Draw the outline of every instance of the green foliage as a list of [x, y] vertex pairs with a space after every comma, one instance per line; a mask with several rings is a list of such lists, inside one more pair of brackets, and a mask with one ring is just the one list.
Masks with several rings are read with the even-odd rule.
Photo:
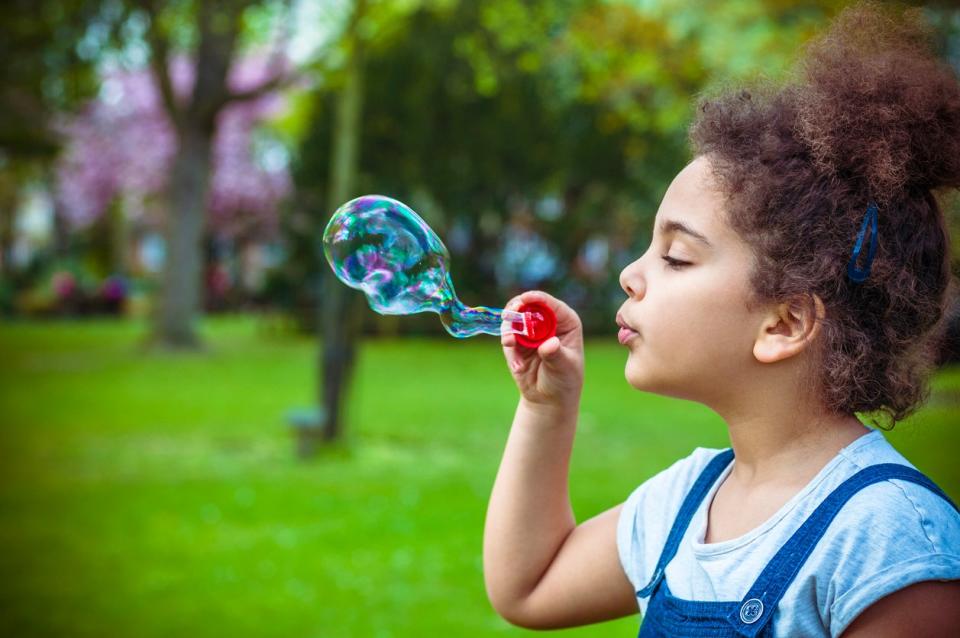
[[[482, 3], [371, 2], [368, 14], [364, 109], [358, 194], [377, 191], [411, 203], [444, 238], [457, 226], [473, 240], [453, 251], [454, 281], [467, 303], [492, 303], [518, 292], [496, 284], [495, 267], [505, 231], [520, 216], [551, 244], [562, 267], [537, 285], [564, 297], [582, 313], [588, 332], [608, 328], [620, 293], [616, 278], [619, 270], [647, 246], [651, 221], [667, 184], [689, 158], [686, 135], [698, 95], [765, 76], [785, 81], [802, 45], [847, 2], [839, 0], [717, 2], [705, 5], [669, 0], [634, 2], [496, 0]], [[317, 191], [328, 173], [331, 109], [322, 107], [306, 129], [295, 178], [299, 190]], [[317, 235], [331, 212], [324, 198], [309, 194], [295, 204], [292, 216], [314, 220], [300, 228]], [[600, 236], [609, 239], [611, 256], [602, 275], [585, 274], [579, 264], [585, 243]], [[313, 98], [324, 104], [339, 85], [339, 75], [332, 73]], [[545, 197], [560, 202], [561, 215], [551, 218], [536, 214]], [[956, 30], [942, 18], [941, 32]]]
[[263, 47], [268, 48], [274, 44], [274, 38], [283, 33], [285, 28], [291, 26], [292, 14], [289, 0], [265, 0], [253, 4], [246, 9], [241, 18], [241, 48]]
[[[538, 636], [509, 626], [491, 610], [483, 587], [481, 550], [484, 512], [518, 397], [495, 339], [373, 341], [361, 353], [347, 413], [349, 441], [310, 463], [297, 463], [283, 416], [291, 407], [307, 404], [315, 354], [313, 341], [276, 334], [267, 320], [221, 319], [203, 325], [209, 350], [202, 357], [141, 352], [135, 347], [143, 326], [113, 322], [0, 324], [0, 545], [0, 634], [7, 636], [218, 636], [352, 638], [356, 636]], [[636, 485], [696, 448], [729, 446], [723, 422], [700, 405], [634, 392], [623, 379], [624, 351], [613, 341], [588, 341], [588, 373], [571, 468], [571, 499], [580, 522], [623, 500]], [[960, 469], [955, 461], [960, 368], [940, 372], [930, 405], [886, 437], [954, 499], [960, 498]], [[624, 636], [636, 631], [637, 617], [559, 633], [557, 637]], [[450, 372], [469, 369], [469, 379]]]
[[[687, 118], [689, 86], [700, 84], [696, 68], [659, 38], [644, 36], [658, 27], [627, 8], [592, 2], [535, 3], [505, 2], [463, 3], [438, 9], [431, 5], [413, 12], [404, 24], [403, 37], [380, 40], [367, 52], [359, 192], [380, 192], [408, 201], [444, 236], [454, 223], [464, 225], [473, 242], [454, 252], [455, 281], [464, 299], [497, 299], [513, 292], [495, 289], [494, 262], [503, 227], [520, 208], [533, 208], [544, 196], [560, 200], [564, 216], [536, 224], [557, 249], [562, 264], [571, 264], [590, 235], [616, 234], [626, 216], [649, 220], [666, 182], [686, 158], [682, 122]], [[328, 172], [330, 109], [321, 109], [300, 151], [294, 178], [298, 189], [312, 193], [297, 200], [290, 218], [306, 216], [315, 220], [310, 232], [318, 235], [331, 210], [312, 208], [305, 201], [323, 202], [314, 193]], [[589, 326], [611, 323], [610, 295], [619, 266], [613, 264], [603, 285], [577, 279], [564, 268], [543, 285], [559, 291], [566, 281], [578, 289]], [[654, 63], [663, 57], [693, 71], [679, 75]], [[631, 236], [630, 252], [647, 239], [642, 232]], [[324, 86], [317, 99], [324, 102], [337, 81]]]
[[283, 113], [271, 120], [265, 123], [264, 128], [276, 134], [278, 139], [288, 147], [294, 147], [305, 138], [309, 126], [315, 116], [314, 111], [317, 101], [316, 97], [305, 91], [290, 92], [287, 98], [287, 105]]
[[74, 107], [97, 90], [95, 67], [100, 47], [115, 39], [122, 9], [113, 3], [81, 0], [53, 1], [11, 0], [0, 4], [0, 92], [0, 150], [18, 157], [47, 159], [55, 153], [59, 145], [58, 137], [52, 128], [50, 120], [54, 112]]
[[696, 56], [705, 72], [715, 80], [745, 80], [758, 75], [779, 78], [789, 69], [800, 45], [812, 36], [843, 6], [850, 4], [850, 0], [722, 0], [701, 5], [677, 0], [655, 0], [648, 2], [639, 2], [640, 10], [651, 19], [661, 23], [675, 41], [682, 42]]

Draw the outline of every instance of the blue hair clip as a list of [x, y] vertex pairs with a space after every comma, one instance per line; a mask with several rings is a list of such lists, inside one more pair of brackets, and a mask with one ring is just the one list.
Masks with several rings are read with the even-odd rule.
[[[848, 277], [855, 283], [861, 283], [868, 278], [872, 262], [877, 248], [878, 226], [878, 208], [874, 202], [869, 202], [863, 222], [859, 231], [853, 253], [847, 268]], [[855, 266], [861, 251], [868, 224], [869, 222], [871, 226], [870, 244], [864, 267], [860, 270]]]

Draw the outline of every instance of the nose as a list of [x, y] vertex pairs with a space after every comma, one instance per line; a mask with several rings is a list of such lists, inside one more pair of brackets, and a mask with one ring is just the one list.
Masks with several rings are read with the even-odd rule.
[[620, 274], [619, 281], [621, 287], [630, 298], [637, 298], [645, 292], [645, 283], [641, 274], [639, 265], [642, 259], [638, 259], [624, 268]]

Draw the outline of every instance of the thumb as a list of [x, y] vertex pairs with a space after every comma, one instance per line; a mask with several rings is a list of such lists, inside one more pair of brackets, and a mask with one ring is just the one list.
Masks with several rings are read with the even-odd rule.
[[537, 350], [539, 356], [544, 360], [554, 360], [558, 358], [561, 347], [560, 341], [558, 337], [554, 336], [541, 343]]

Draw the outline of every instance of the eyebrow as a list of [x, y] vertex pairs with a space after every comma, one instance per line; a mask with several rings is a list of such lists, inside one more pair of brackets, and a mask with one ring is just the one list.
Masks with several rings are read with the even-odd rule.
[[670, 234], [676, 232], [682, 233], [692, 237], [709, 248], [713, 248], [711, 242], [702, 234], [696, 231], [682, 222], [675, 220], [665, 220], [660, 225], [661, 234]]

